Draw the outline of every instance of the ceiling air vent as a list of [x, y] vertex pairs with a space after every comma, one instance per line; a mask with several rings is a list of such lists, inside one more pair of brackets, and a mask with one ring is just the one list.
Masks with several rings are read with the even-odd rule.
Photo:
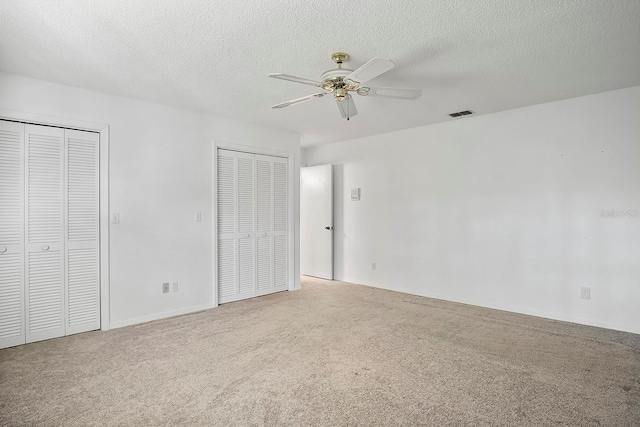
[[457, 117], [469, 115], [473, 114], [474, 112], [470, 110], [466, 110], [464, 111], [448, 114], [452, 117]]

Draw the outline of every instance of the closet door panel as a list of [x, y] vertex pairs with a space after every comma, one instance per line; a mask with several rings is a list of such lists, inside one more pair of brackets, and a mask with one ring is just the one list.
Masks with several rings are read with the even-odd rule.
[[61, 251], [55, 251], [29, 252], [27, 260], [28, 266], [27, 271], [28, 275], [27, 306], [27, 343], [56, 337], [64, 336], [64, 329], [63, 316], [64, 312], [63, 273], [63, 266], [61, 260]]
[[273, 287], [279, 289], [288, 289], [288, 276], [287, 272], [288, 262], [288, 240], [287, 236], [288, 222], [288, 196], [287, 173], [287, 159], [277, 158], [273, 158], [273, 234], [274, 238], [273, 261]]
[[287, 259], [288, 252], [287, 251], [287, 235], [278, 235], [274, 237], [273, 275], [274, 273], [273, 284], [274, 288], [284, 289], [288, 288]]
[[70, 130], [65, 130], [66, 146], [66, 183], [65, 187], [66, 213], [66, 248], [65, 261], [67, 277], [66, 284], [67, 311], [66, 316], [66, 335], [83, 332], [100, 328], [99, 236], [99, 136], [95, 133]]
[[238, 239], [238, 284], [239, 288], [238, 292], [240, 296], [246, 295], [248, 297], [255, 295], [255, 238], [241, 238]]
[[236, 286], [237, 281], [236, 274], [236, 249], [235, 240], [231, 239], [220, 239], [218, 242], [218, 270], [217, 274], [219, 303], [233, 301], [235, 296], [237, 295]]
[[31, 125], [26, 125], [26, 238], [27, 242], [26, 255], [26, 343], [61, 336], [65, 334], [64, 321], [65, 304], [64, 291], [64, 257], [63, 250], [64, 210], [63, 203], [64, 129]]
[[217, 167], [217, 230], [220, 236], [228, 237], [234, 233], [236, 229], [236, 224], [235, 222], [236, 216], [235, 163], [235, 153], [224, 150], [218, 150]]
[[237, 160], [236, 153], [225, 150], [218, 150], [217, 163], [217, 229], [218, 233], [217, 256], [217, 271], [218, 297], [219, 303], [229, 302], [237, 299], [238, 291], [237, 232]]
[[256, 227], [260, 237], [264, 233], [271, 234], [272, 228], [272, 202], [273, 198], [272, 191], [272, 160], [266, 156], [260, 156], [256, 155], [256, 176], [257, 184], [256, 188], [257, 200], [257, 218]]
[[257, 207], [256, 211], [257, 217], [256, 225], [257, 239], [256, 251], [257, 265], [257, 288], [260, 294], [273, 288], [272, 271], [273, 260], [272, 256], [273, 236], [273, 158], [268, 156], [256, 155], [256, 193]]
[[0, 121], [0, 349], [25, 343], [24, 308], [24, 159], [24, 124]]
[[256, 198], [255, 187], [256, 183], [255, 176], [255, 166], [254, 155], [246, 153], [236, 152], [237, 164], [237, 198], [238, 202], [237, 217], [237, 246], [238, 250], [237, 254], [238, 266], [238, 298], [244, 298], [255, 296], [256, 289], [255, 270], [255, 196]]
[[257, 237], [257, 287], [259, 292], [269, 290], [273, 287], [272, 276], [272, 237], [268, 236], [269, 237]]
[[274, 216], [273, 231], [276, 233], [282, 233], [286, 234], [288, 226], [287, 203], [288, 199], [287, 184], [287, 160], [285, 159], [275, 158], [273, 164], [273, 194]]
[[253, 233], [255, 230], [255, 199], [254, 160], [253, 155], [242, 153], [236, 153], [237, 157], [237, 198], [238, 202], [237, 217], [237, 233]]

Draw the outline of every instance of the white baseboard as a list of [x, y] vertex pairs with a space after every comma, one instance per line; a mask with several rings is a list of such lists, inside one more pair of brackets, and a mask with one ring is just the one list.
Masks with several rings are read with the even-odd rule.
[[201, 305], [192, 306], [164, 312], [147, 315], [115, 322], [111, 322], [110, 327], [112, 329], [149, 322], [151, 321], [163, 319], [175, 316], [192, 313], [209, 309], [214, 307], [214, 303], [210, 303]]
[[591, 319], [587, 319], [564, 314], [560, 314], [534, 310], [488, 304], [482, 304], [471, 300], [453, 299], [437, 295], [418, 294], [398, 289], [388, 285], [371, 282], [346, 278], [341, 280], [345, 282], [360, 285], [368, 286], [381, 289], [429, 298], [458, 303], [480, 307], [527, 315], [565, 322], [597, 327], [636, 334], [640, 334], [640, 327], [618, 324]]

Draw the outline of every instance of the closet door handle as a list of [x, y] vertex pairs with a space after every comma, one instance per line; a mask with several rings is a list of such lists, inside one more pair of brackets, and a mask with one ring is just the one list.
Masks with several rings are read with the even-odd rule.
[[42, 250], [46, 251], [47, 250], [50, 248], [49, 245], [43, 245], [42, 248]]
[[7, 251], [7, 247], [3, 246], [1, 247], [0, 248], [0, 253], [5, 253]]

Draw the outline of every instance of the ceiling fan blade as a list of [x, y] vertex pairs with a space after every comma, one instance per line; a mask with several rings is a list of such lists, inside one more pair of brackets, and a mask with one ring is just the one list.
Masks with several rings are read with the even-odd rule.
[[391, 60], [378, 57], [374, 57], [363, 65], [344, 78], [344, 80], [349, 80], [361, 84], [374, 78], [386, 72], [395, 67], [395, 65]]
[[351, 117], [357, 115], [357, 110], [355, 104], [351, 95], [347, 95], [347, 96], [343, 101], [336, 100], [338, 107], [343, 118], [349, 119]]
[[408, 89], [396, 88], [374, 87], [361, 87], [357, 92], [359, 95], [364, 96], [385, 97], [403, 99], [414, 100], [418, 98], [422, 95], [422, 89]]
[[278, 104], [272, 106], [273, 109], [282, 108], [295, 104], [307, 101], [316, 97], [321, 97], [325, 95], [327, 93], [323, 92], [322, 93], [318, 93], [299, 98]]
[[268, 75], [268, 77], [276, 78], [279, 79], [286, 80], [299, 83], [306, 84], [314, 86], [321, 87], [322, 83], [308, 79], [298, 77], [280, 73], [273, 73]]

